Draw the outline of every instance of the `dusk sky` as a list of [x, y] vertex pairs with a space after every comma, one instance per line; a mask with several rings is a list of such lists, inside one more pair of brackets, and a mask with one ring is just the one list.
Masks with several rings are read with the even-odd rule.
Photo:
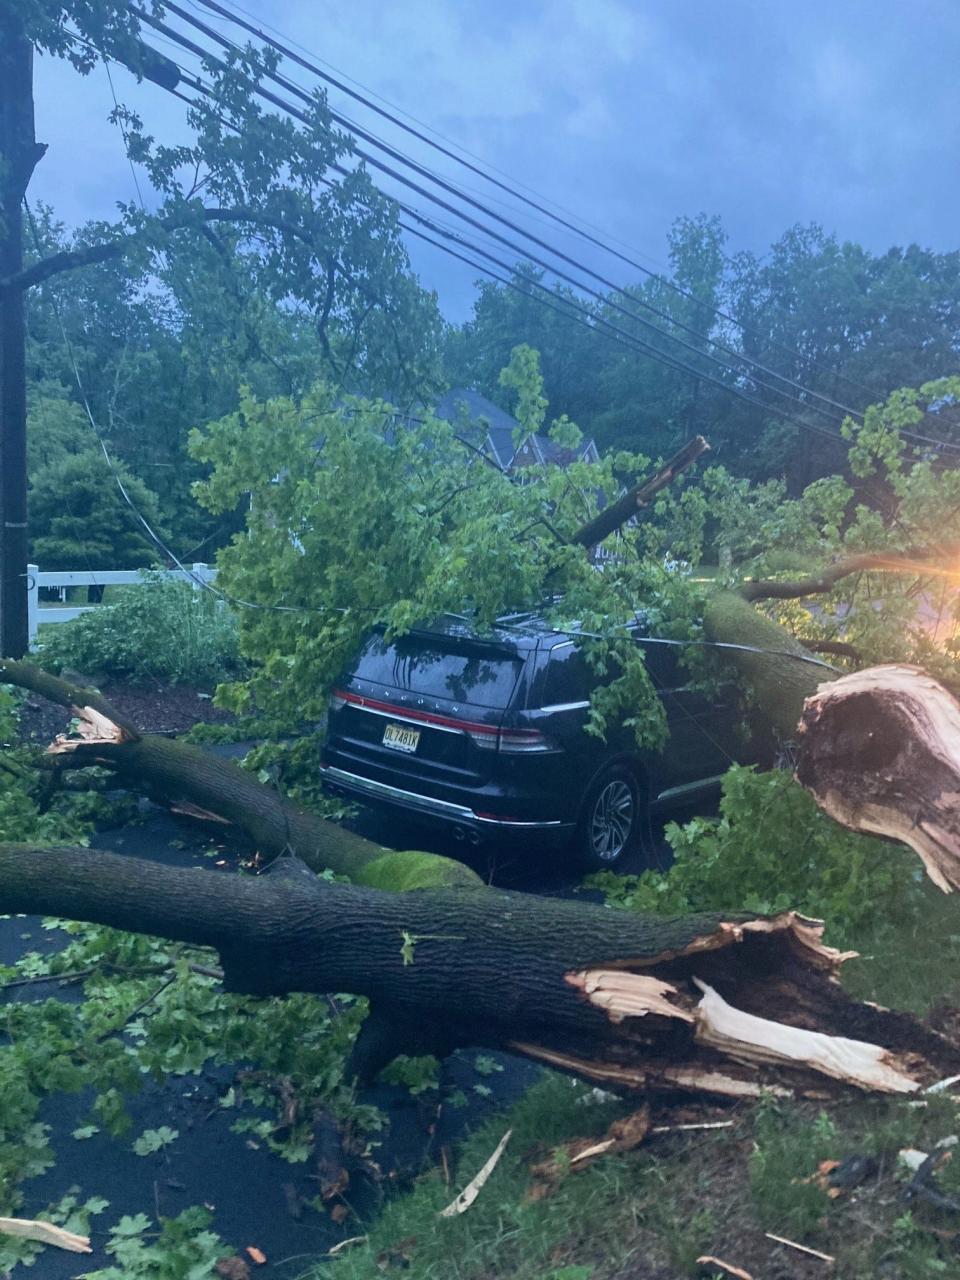
[[[338, 5], [295, 0], [244, 0], [245, 10], [341, 73], [617, 241], [630, 246], [638, 260], [655, 269], [666, 261], [666, 234], [676, 215], [719, 214], [729, 235], [728, 249], [762, 252], [791, 224], [813, 222], [877, 251], [912, 242], [942, 250], [959, 248], [960, 190], [960, 4], [955, 0], [808, 0], [803, 6], [772, 0], [526, 0], [408, 0], [400, 5], [368, 0]], [[65, 63], [42, 57], [37, 68], [37, 135], [51, 147], [33, 179], [31, 198], [49, 201], [66, 224], [113, 216], [116, 201], [135, 197], [118, 131], [106, 121], [113, 102], [103, 67], [82, 79]], [[113, 77], [120, 99], [140, 111], [150, 133], [172, 143], [185, 135], [183, 104], [117, 68]], [[453, 320], [468, 315], [475, 273], [440, 254], [410, 247], [423, 283], [438, 290], [444, 311]], [[481, 183], [332, 91], [330, 103], [466, 187], [481, 189]], [[547, 238], [595, 264], [601, 260], [559, 230], [528, 223]], [[603, 267], [620, 283], [637, 273], [606, 259]], [[312, 89], [309, 73], [290, 67], [291, 78]]]

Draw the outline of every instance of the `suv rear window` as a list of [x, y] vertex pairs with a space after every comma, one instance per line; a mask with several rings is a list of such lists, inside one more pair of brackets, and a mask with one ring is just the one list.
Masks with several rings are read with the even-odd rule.
[[507, 708], [522, 666], [522, 661], [493, 649], [488, 654], [413, 636], [404, 637], [387, 644], [382, 636], [374, 635], [366, 643], [356, 665], [355, 676], [381, 685], [410, 691], [418, 694], [498, 709]]

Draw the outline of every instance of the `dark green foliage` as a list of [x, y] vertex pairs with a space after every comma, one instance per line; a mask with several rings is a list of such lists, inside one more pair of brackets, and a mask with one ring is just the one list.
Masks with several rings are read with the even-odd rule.
[[116, 474], [99, 451], [90, 449], [74, 454], [65, 454], [34, 472], [28, 497], [31, 526], [30, 554], [42, 568], [61, 570], [98, 570], [129, 569], [148, 565], [155, 561], [159, 553], [119, 489], [117, 475], [137, 511], [160, 536], [164, 536], [156, 496], [122, 464], [116, 464]]
[[922, 909], [921, 880], [915, 856], [904, 848], [880, 843], [874, 838], [850, 833], [825, 816], [786, 770], [759, 774], [751, 768], [733, 767], [725, 776], [719, 818], [695, 818], [682, 827], [672, 822], [665, 833], [676, 858], [671, 870], [624, 877], [607, 872], [591, 877], [588, 884], [604, 889], [610, 902], [638, 911], [674, 914], [727, 908], [772, 913], [793, 908], [828, 922], [830, 941], [843, 941], [879, 919], [899, 920]]
[[[751, 405], [715, 386], [672, 368], [562, 314], [572, 314], [574, 298], [567, 286], [549, 284], [542, 271], [528, 264], [516, 269], [513, 288], [482, 282], [471, 319], [447, 336], [446, 369], [451, 383], [471, 386], [509, 409], [497, 377], [515, 345], [525, 342], [540, 350], [546, 393], [554, 413], [566, 413], [602, 445], [669, 454], [694, 433], [705, 432], [729, 469], [758, 479], [785, 474], [792, 491], [844, 466], [844, 446], [804, 431], [781, 415], [803, 418], [806, 412], [770, 388], [792, 389], [781, 379], [793, 380], [838, 403], [860, 411], [901, 385], [914, 385], [956, 372], [960, 343], [960, 252], [938, 253], [912, 246], [875, 254], [855, 243], [841, 242], [817, 226], [791, 228], [763, 255], [726, 255], [726, 237], [718, 217], [679, 218], [670, 234], [668, 278], [692, 296], [678, 295], [660, 278], [637, 279], [603, 301], [579, 299], [589, 314], [732, 387], [737, 375], [722, 365], [732, 357], [707, 343], [709, 337], [763, 365], [755, 393], [768, 407]], [[844, 410], [824, 405], [829, 417], [810, 413], [810, 422], [837, 432]], [[956, 416], [929, 434], [957, 439]], [[542, 306], [537, 283], [546, 284], [556, 310]], [[741, 330], [720, 318], [713, 309], [720, 308], [747, 327]], [[643, 318], [666, 332], [653, 334]], [[689, 346], [669, 342], [670, 333]]]
[[116, 603], [103, 605], [69, 622], [48, 629], [43, 635], [42, 661], [58, 670], [66, 666], [85, 672], [100, 671], [135, 683], [144, 680], [211, 685], [240, 671], [236, 619], [231, 609], [211, 592], [195, 588], [192, 584], [156, 574], [146, 573], [143, 583], [120, 589]]

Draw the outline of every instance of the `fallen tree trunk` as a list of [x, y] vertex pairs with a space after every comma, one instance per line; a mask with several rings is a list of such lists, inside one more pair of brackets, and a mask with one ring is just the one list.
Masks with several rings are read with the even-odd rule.
[[74, 685], [25, 662], [0, 659], [0, 681], [27, 689], [71, 710], [76, 720], [75, 732], [58, 737], [48, 750], [50, 768], [106, 767], [114, 772], [121, 784], [187, 815], [232, 826], [267, 860], [293, 853], [312, 868], [349, 876], [355, 882], [395, 890], [434, 885], [481, 885], [479, 877], [461, 862], [418, 851], [393, 852], [291, 803], [276, 788], [265, 785], [233, 761], [219, 758], [199, 746], [141, 732], [95, 690]]
[[677, 918], [638, 916], [585, 904], [489, 889], [483, 893], [443, 888], [398, 895], [325, 881], [292, 857], [282, 858], [261, 878], [229, 876], [206, 870], [184, 870], [85, 849], [0, 846], [0, 909], [84, 919], [218, 949], [228, 989], [258, 995], [339, 991], [369, 996], [372, 1012], [357, 1044], [353, 1068], [366, 1077], [399, 1052], [447, 1052], [460, 1044], [505, 1048], [620, 1090], [692, 1090], [730, 1097], [754, 1096], [763, 1088], [823, 1096], [846, 1088], [908, 1094], [960, 1070], [960, 1049], [913, 1018], [852, 1001], [835, 980], [843, 956], [822, 945], [819, 926], [789, 913], [767, 920], [726, 913]]
[[597, 545], [648, 506], [651, 500], [711, 448], [705, 439], [698, 435], [689, 441], [652, 476], [636, 485], [578, 529], [570, 539], [571, 543], [589, 549]]
[[[133, 786], [162, 783], [168, 799], [187, 793], [207, 817], [236, 815], [238, 828], [259, 831], [277, 855], [268, 874], [254, 879], [175, 869], [83, 849], [0, 845], [0, 910], [72, 917], [217, 948], [230, 989], [260, 995], [347, 990], [370, 998], [371, 1008], [352, 1063], [360, 1075], [372, 1074], [399, 1052], [444, 1052], [467, 1043], [506, 1048], [615, 1088], [689, 1090], [734, 1096], [753, 1096], [763, 1087], [821, 1095], [843, 1087], [905, 1093], [960, 1070], [960, 1049], [914, 1018], [851, 1001], [835, 979], [842, 957], [821, 944], [819, 926], [788, 913], [768, 920], [732, 913], [664, 919], [491, 889], [478, 893], [472, 872], [458, 885], [398, 894], [318, 879], [293, 853], [299, 842], [318, 859], [337, 853], [336, 828], [309, 814], [295, 820], [277, 794], [232, 766], [224, 772], [196, 747], [140, 736], [113, 720], [103, 699], [98, 708], [77, 706], [83, 737], [56, 742], [54, 759], [107, 765]], [[803, 749], [827, 771], [831, 793], [847, 796], [843, 819], [858, 829], [880, 830], [855, 811], [879, 732], [908, 747], [901, 777], [883, 768], [872, 779], [877, 804], [886, 794], [895, 815], [938, 760], [921, 855], [945, 880], [960, 881], [926, 847], [940, 841], [950, 858], [958, 856], [933, 819], [960, 794], [960, 708], [946, 690], [918, 672], [910, 683], [896, 667], [825, 685], [805, 720]], [[391, 888], [418, 887], [445, 873], [447, 859], [391, 853], [354, 837], [361, 877], [376, 868], [400, 868]], [[69, 703], [82, 690], [54, 685], [49, 690]], [[830, 714], [852, 696], [858, 715]], [[17, 664], [6, 664], [4, 674], [33, 678]], [[845, 774], [833, 767], [831, 753], [851, 762]], [[405, 882], [405, 858], [422, 859]], [[893, 706], [906, 718], [882, 721]], [[903, 821], [892, 833], [910, 839]]]
[[724, 651], [724, 658], [732, 664], [747, 684], [751, 702], [781, 740], [794, 739], [805, 701], [831, 673], [829, 664], [816, 658], [798, 641], [771, 619], [759, 612], [737, 591], [715, 591], [706, 599], [704, 610], [704, 630], [708, 639], [731, 647]]

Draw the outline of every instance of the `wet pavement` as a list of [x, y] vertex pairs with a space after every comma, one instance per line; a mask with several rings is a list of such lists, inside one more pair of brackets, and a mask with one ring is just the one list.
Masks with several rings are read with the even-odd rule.
[[[212, 1229], [238, 1250], [253, 1244], [269, 1259], [256, 1275], [294, 1278], [346, 1236], [361, 1234], [391, 1188], [411, 1178], [438, 1158], [439, 1149], [455, 1141], [499, 1106], [511, 1104], [541, 1072], [527, 1061], [484, 1051], [484, 1074], [475, 1070], [476, 1051], [456, 1053], [441, 1066], [440, 1089], [414, 1099], [405, 1089], [381, 1085], [362, 1091], [357, 1101], [381, 1108], [388, 1122], [373, 1156], [386, 1175], [380, 1184], [359, 1172], [344, 1199], [350, 1213], [339, 1223], [308, 1205], [318, 1192], [317, 1159], [293, 1166], [230, 1129], [237, 1113], [218, 1106], [235, 1072], [220, 1066], [189, 1076], [172, 1076], [161, 1084], [149, 1082], [128, 1103], [134, 1124], [128, 1136], [117, 1140], [102, 1132], [82, 1141], [70, 1135], [89, 1119], [90, 1094], [51, 1096], [44, 1101], [41, 1119], [50, 1127], [56, 1163], [49, 1171], [25, 1184], [21, 1216], [31, 1217], [75, 1187], [111, 1201], [108, 1209], [93, 1222], [92, 1239], [96, 1252], [87, 1258], [48, 1248], [25, 1275], [41, 1280], [64, 1280], [113, 1262], [102, 1250], [108, 1228], [124, 1214], [173, 1217], [191, 1205], [206, 1204], [213, 1212]], [[561, 856], [519, 850], [506, 857], [456, 844], [443, 834], [425, 827], [404, 824], [374, 810], [361, 810], [350, 825], [366, 837], [393, 848], [420, 848], [468, 859], [488, 880], [526, 892], [565, 896], [580, 892], [581, 873]], [[144, 802], [141, 823], [118, 830], [97, 833], [92, 847], [176, 865], [209, 866], [207, 831]], [[63, 935], [43, 929], [39, 917], [0, 918], [0, 963], [7, 964], [28, 950], [48, 951], [62, 945]], [[80, 988], [51, 981], [0, 993], [0, 1001], [82, 998]], [[162, 1124], [179, 1130], [178, 1139], [162, 1151], [146, 1158], [133, 1153], [133, 1137]], [[670, 857], [662, 838], [655, 848], [654, 861], [664, 866]], [[637, 855], [619, 870], [636, 873], [648, 864]], [[448, 1107], [443, 1101], [454, 1092], [467, 1098], [466, 1106]], [[244, 747], [221, 747], [217, 754], [240, 755]], [[318, 1131], [320, 1150], [332, 1136]]]

